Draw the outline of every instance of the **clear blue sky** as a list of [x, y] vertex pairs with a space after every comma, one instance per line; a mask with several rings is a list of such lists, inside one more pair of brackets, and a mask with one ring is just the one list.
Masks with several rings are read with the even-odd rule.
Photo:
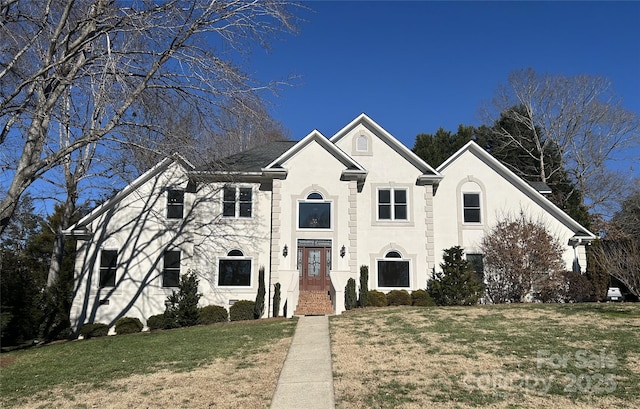
[[301, 22], [299, 34], [274, 42], [270, 55], [259, 52], [253, 55], [251, 71], [261, 79], [281, 79], [290, 74], [300, 76], [295, 87], [283, 87], [272, 111], [273, 116], [290, 129], [292, 139], [299, 140], [315, 128], [329, 137], [361, 113], [365, 113], [411, 148], [418, 133], [434, 133], [440, 126], [454, 132], [459, 124], [481, 125], [478, 111], [482, 103], [491, 99], [498, 85], [505, 82], [509, 73], [517, 69], [531, 67], [538, 73], [602, 75], [610, 79], [627, 109], [640, 113], [640, 2], [428, 2], [330, 1], [303, 3], [311, 9], [300, 13], [306, 21]]

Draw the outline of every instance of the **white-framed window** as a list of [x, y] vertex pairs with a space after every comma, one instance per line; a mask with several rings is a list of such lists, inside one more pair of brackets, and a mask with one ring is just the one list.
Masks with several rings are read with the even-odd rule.
[[223, 216], [233, 218], [252, 218], [253, 196], [253, 191], [251, 187], [229, 186], [225, 186], [223, 189]]
[[176, 189], [167, 189], [167, 219], [179, 219], [183, 218], [184, 206], [184, 191]]
[[410, 261], [402, 258], [402, 255], [397, 251], [393, 250], [386, 253], [385, 256], [377, 261], [377, 286], [380, 288], [410, 288]]
[[406, 188], [379, 188], [377, 194], [378, 220], [408, 220], [408, 192]]
[[298, 229], [331, 229], [331, 202], [325, 200], [321, 193], [313, 192], [306, 197], [306, 199], [298, 202]]
[[179, 287], [180, 280], [181, 262], [181, 250], [168, 250], [164, 252], [163, 259], [162, 284], [163, 287]]
[[240, 250], [231, 250], [226, 257], [219, 259], [218, 280], [218, 286], [251, 287], [251, 277], [252, 273], [251, 269], [252, 261], [250, 257], [245, 257], [243, 252]]
[[99, 287], [102, 288], [111, 287], [115, 287], [116, 280], [117, 266], [117, 259], [118, 251], [116, 250], [102, 249], [100, 256], [99, 281]]
[[480, 193], [463, 193], [463, 221], [466, 223], [482, 223], [481, 212], [481, 202]]

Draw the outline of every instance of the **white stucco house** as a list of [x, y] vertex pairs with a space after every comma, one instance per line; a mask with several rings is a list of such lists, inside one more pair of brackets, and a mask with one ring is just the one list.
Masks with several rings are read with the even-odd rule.
[[265, 316], [271, 316], [274, 284], [281, 283], [281, 315], [293, 316], [301, 294], [312, 290], [330, 296], [332, 313], [344, 311], [344, 288], [349, 277], [358, 281], [360, 266], [369, 266], [369, 290], [424, 289], [435, 268], [439, 269], [443, 249], [461, 245], [470, 259], [480, 260], [479, 240], [498, 220], [524, 211], [541, 222], [566, 245], [564, 257], [568, 269], [586, 265], [584, 245], [596, 237], [545, 198], [543, 194], [518, 177], [473, 142], [467, 144], [435, 170], [365, 114], [360, 115], [329, 139], [316, 130], [301, 140], [270, 143], [233, 156], [214, 167], [195, 168], [179, 157], [167, 158], [75, 224], [65, 233], [78, 239], [75, 272], [75, 291], [70, 321], [76, 328], [87, 322], [102, 322], [112, 326], [119, 317], [132, 316], [146, 322], [147, 317], [164, 312], [166, 298], [177, 287], [181, 275], [191, 271], [198, 273], [202, 306], [213, 304], [228, 307], [238, 300], [256, 298], [259, 268], [265, 268], [267, 295]]

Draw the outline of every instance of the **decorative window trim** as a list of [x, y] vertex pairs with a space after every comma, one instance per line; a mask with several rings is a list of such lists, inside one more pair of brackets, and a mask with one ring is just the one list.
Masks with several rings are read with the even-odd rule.
[[[370, 134], [363, 130], [362, 130], [353, 136], [352, 141], [352, 156], [372, 156], [372, 138]], [[366, 140], [366, 146], [363, 147], [362, 142], [364, 140]]]
[[[227, 253], [227, 255], [218, 258], [218, 276], [216, 280], [216, 286], [220, 288], [252, 288], [253, 284], [253, 258], [245, 255], [241, 250], [237, 249], [233, 249]], [[249, 284], [221, 284], [222, 272], [221, 274], [222, 267], [221, 262], [246, 262], [249, 262]]]
[[[463, 224], [470, 225], [481, 225], [484, 223], [483, 210], [483, 199], [482, 192], [478, 191], [463, 191], [461, 195], [462, 211], [462, 220]], [[472, 205], [466, 205], [465, 197], [473, 195], [477, 197], [478, 206]], [[478, 220], [467, 220], [467, 211], [472, 211], [477, 212]]]
[[[410, 190], [406, 187], [377, 187], [375, 193], [376, 198], [375, 203], [375, 209], [376, 221], [381, 223], [396, 222], [400, 222], [404, 223], [410, 221], [410, 208], [409, 204], [410, 200]], [[397, 218], [396, 214], [398, 210], [398, 206], [402, 206], [402, 204], [397, 204], [396, 192], [403, 192], [405, 193], [405, 200], [404, 204], [405, 214], [405, 218]], [[380, 211], [382, 205], [389, 206], [390, 218], [381, 218]], [[389, 203], [380, 203], [380, 192], [389, 190]]]
[[[400, 289], [410, 289], [412, 284], [412, 260], [409, 258], [405, 258], [399, 250], [395, 249], [391, 249], [386, 251], [384, 256], [380, 258], [376, 258], [376, 288], [381, 289], [387, 290]], [[381, 285], [380, 278], [381, 278], [380, 263], [393, 263], [395, 262], [404, 264], [407, 266], [406, 275], [407, 273], [406, 281], [407, 281], [406, 285], [394, 286], [387, 286]]]
[[[304, 199], [298, 199], [296, 207], [296, 229], [303, 231], [333, 231], [334, 215], [333, 213], [334, 209], [334, 201], [330, 199], [325, 199], [326, 195], [316, 190], [313, 190], [306, 195]], [[313, 205], [313, 204], [327, 206], [329, 207], [329, 227], [305, 227], [301, 226], [301, 214], [302, 216], [301, 207], [306, 204]]]
[[[228, 219], [249, 219], [253, 218], [255, 204], [254, 199], [255, 194], [252, 186], [240, 185], [227, 185], [222, 187], [222, 206], [221, 213], [223, 218]], [[232, 190], [234, 191], [234, 197], [232, 202], [227, 195], [227, 192]], [[246, 200], [246, 195], [243, 199], [243, 194], [245, 194], [249, 192], [249, 200]], [[228, 214], [231, 208], [231, 203], [233, 206], [233, 215]]]

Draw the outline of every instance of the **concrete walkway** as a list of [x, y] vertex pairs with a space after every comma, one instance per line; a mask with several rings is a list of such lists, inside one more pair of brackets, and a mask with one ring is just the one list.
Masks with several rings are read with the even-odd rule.
[[328, 320], [328, 316], [304, 316], [299, 318], [292, 342], [283, 367], [271, 405], [271, 409], [331, 409], [335, 408]]

